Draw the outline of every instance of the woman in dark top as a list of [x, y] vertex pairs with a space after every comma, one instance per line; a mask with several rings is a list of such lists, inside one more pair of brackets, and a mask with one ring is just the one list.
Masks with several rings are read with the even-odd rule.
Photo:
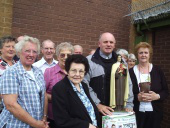
[[135, 50], [137, 58], [138, 58], [139, 64], [134, 66], [134, 67], [129, 70], [130, 76], [133, 84], [134, 102], [134, 110], [136, 114], [137, 123], [137, 127], [140, 128], [160, 128], [161, 121], [163, 116], [162, 106], [162, 102], [168, 95], [168, 88], [164, 74], [162, 70], [158, 66], [154, 65], [150, 62], [153, 52], [151, 45], [145, 42], [141, 42], [136, 46]]
[[98, 110], [96, 106], [92, 100], [90, 96], [88, 88], [86, 84], [82, 82], [83, 79], [86, 72], [88, 72], [89, 68], [88, 62], [86, 58], [84, 56], [80, 55], [76, 54], [78, 55], [71, 55], [71, 56], [67, 58], [65, 65], [65, 69], [68, 75], [62, 80], [55, 85], [52, 90], [52, 102], [53, 114], [54, 120], [57, 126], [57, 128], [97, 128], [97, 126], [99, 126], [98, 116], [99, 116]]

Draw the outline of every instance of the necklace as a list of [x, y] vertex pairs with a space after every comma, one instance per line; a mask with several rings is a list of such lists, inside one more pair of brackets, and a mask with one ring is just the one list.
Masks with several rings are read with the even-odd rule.
[[[145, 72], [140, 70], [145, 68], [143, 67], [142, 67], [139, 65], [138, 64], [139, 68], [139, 78], [141, 83], [141, 75], [145, 74], [143, 73]], [[148, 74], [147, 78], [145, 82], [150, 82], [151, 80], [150, 79], [150, 75], [149, 71], [150, 63], [148, 66], [148, 70], [146, 74]]]

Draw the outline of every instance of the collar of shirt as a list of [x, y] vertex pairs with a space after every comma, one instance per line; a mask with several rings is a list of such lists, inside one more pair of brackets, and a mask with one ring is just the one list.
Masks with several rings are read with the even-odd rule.
[[74, 91], [77, 92], [81, 93], [83, 90], [82, 84], [81, 83], [79, 84], [80, 88], [80, 92], [79, 92], [73, 83], [69, 80], [72, 86]]
[[111, 59], [112, 58], [112, 54], [111, 52], [108, 56], [106, 55], [100, 50], [99, 53], [102, 58], [107, 59]]
[[51, 68], [55, 73], [56, 74], [59, 72], [63, 72], [61, 73], [65, 74], [59, 65], [60, 64], [55, 64], [57, 65]]
[[41, 66], [45, 64], [51, 65], [56, 64], [58, 63], [56, 62], [58, 61], [54, 60], [54, 57], [52, 63], [50, 64], [48, 64], [44, 58], [43, 56], [39, 63], [40, 67]]
[[[2, 65], [5, 66], [10, 66], [0, 55], [0, 63], [4, 63], [3, 62], [7, 65]], [[12, 64], [15, 64], [16, 63], [15, 60], [12, 60]]]
[[[21, 74], [23, 74], [27, 73], [20, 61], [20, 59], [16, 64], [16, 66], [15, 67], [19, 70], [17, 71]], [[40, 69], [37, 68], [32, 66], [32, 71], [33, 71], [35, 75], [35, 79], [37, 75], [38, 76], [41, 72], [40, 73]]]

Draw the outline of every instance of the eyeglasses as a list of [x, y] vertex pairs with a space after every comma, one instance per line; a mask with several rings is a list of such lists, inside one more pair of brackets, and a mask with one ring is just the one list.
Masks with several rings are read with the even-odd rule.
[[72, 55], [73, 54], [66, 54], [62, 53], [58, 56], [60, 56], [60, 58], [65, 58], [67, 56], [68, 57]]
[[136, 60], [128, 60], [128, 62], [136, 62]]
[[77, 71], [76, 69], [71, 69], [70, 72], [72, 75], [76, 75], [78, 71], [79, 75], [84, 75], [85, 73], [85, 71], [81, 70]]
[[37, 51], [31, 50], [25, 50], [24, 52], [27, 54], [31, 54], [32, 52], [32, 54], [37, 55], [39, 53]]

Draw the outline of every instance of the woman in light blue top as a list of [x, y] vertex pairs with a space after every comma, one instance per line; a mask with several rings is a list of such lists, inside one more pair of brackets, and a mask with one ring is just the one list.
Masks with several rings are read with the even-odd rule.
[[0, 128], [48, 128], [48, 123], [46, 122], [47, 108], [47, 100], [45, 90], [45, 84], [43, 75], [42, 71], [37, 68], [31, 67], [34, 62], [40, 50], [40, 45], [38, 39], [26, 36], [25, 36], [23, 40], [19, 41], [15, 46], [16, 52], [20, 59], [20, 61], [11, 67], [12, 68], [7, 69], [1, 78], [0, 82], [3, 101], [5, 107], [0, 115]]

